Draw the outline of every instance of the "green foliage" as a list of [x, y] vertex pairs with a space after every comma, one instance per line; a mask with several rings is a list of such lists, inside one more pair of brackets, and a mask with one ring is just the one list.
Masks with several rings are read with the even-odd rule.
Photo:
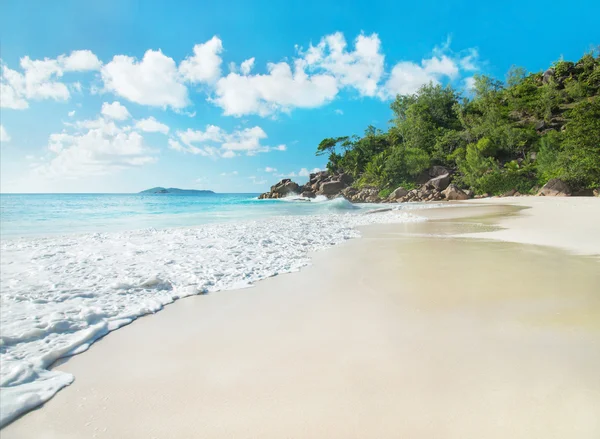
[[563, 137], [561, 133], [556, 131], [550, 131], [541, 138], [541, 144], [536, 161], [538, 173], [538, 177], [542, 185], [552, 178], [560, 178], [565, 175], [565, 171], [561, 164], [560, 156], [561, 152], [561, 146]]
[[393, 149], [385, 164], [385, 173], [387, 177], [387, 184], [393, 186], [397, 186], [401, 184], [410, 182], [415, 180], [415, 178], [429, 167], [431, 163], [430, 158], [426, 151], [416, 148], [403, 145], [399, 145]]
[[430, 84], [421, 87], [415, 94], [397, 96], [390, 106], [395, 116], [387, 133], [370, 125], [362, 136], [326, 138], [317, 146], [317, 155], [329, 154], [328, 170], [352, 174], [358, 185], [373, 185], [379, 187], [384, 195], [399, 186], [414, 187], [425, 170], [433, 165], [442, 165], [454, 170], [454, 182], [471, 188], [478, 193], [502, 194], [513, 189], [526, 194], [535, 185], [543, 184], [551, 178], [562, 178], [574, 189], [600, 187], [600, 54], [591, 51], [576, 62], [561, 60], [553, 64], [554, 73], [549, 79], [540, 72], [528, 74], [523, 68], [513, 66], [506, 75], [506, 84], [484, 75], [474, 75], [474, 86], [468, 99], [451, 88]]
[[578, 103], [568, 114], [569, 119], [567, 123], [559, 161], [564, 168], [564, 179], [574, 187], [589, 188], [600, 187], [600, 97], [596, 96], [590, 100], [585, 100]]

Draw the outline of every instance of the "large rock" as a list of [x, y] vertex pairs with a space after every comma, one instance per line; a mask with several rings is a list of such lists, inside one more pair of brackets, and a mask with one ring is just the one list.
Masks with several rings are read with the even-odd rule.
[[265, 193], [260, 195], [258, 199], [281, 198], [285, 197], [291, 194], [297, 194], [301, 192], [301, 187], [290, 179], [283, 179], [278, 183], [272, 186], [270, 192]]
[[342, 182], [347, 186], [352, 184], [354, 180], [354, 179], [351, 175], [346, 173], [343, 173], [339, 175], [337, 179]]
[[314, 185], [323, 181], [327, 180], [330, 176], [329, 172], [327, 171], [322, 171], [315, 173], [311, 173], [309, 176], [309, 183], [310, 185]]
[[436, 177], [428, 181], [424, 186], [427, 189], [435, 189], [439, 191], [442, 191], [447, 188], [450, 183], [450, 175], [451, 174], [447, 173]]
[[313, 191], [309, 190], [306, 190], [301, 193], [301, 195], [302, 197], [307, 198], [315, 198], [316, 196], [316, 195]]
[[430, 177], [434, 178], [445, 174], [450, 174], [450, 170], [442, 166], [436, 165], [430, 168], [428, 172]]
[[450, 184], [442, 193], [448, 201], [449, 200], [465, 200], [469, 198], [467, 194], [460, 189], [455, 185], [454, 184]]
[[566, 183], [559, 179], [551, 179], [541, 188], [537, 195], [540, 196], [571, 196], [571, 191], [569, 187]]
[[389, 199], [392, 200], [396, 200], [401, 198], [407, 195], [409, 191], [402, 187], [399, 187], [396, 189], [390, 194]]
[[325, 182], [321, 184], [320, 188], [318, 193], [323, 195], [330, 196], [339, 194], [345, 186], [344, 182], [338, 181], [331, 181], [329, 182]]
[[299, 185], [289, 179], [284, 179], [275, 185], [271, 187], [271, 193], [277, 193], [283, 195], [295, 194], [299, 193]]
[[544, 84], [546, 84], [550, 82], [554, 77], [555, 73], [555, 71], [553, 68], [549, 68], [543, 73], [542, 80]]

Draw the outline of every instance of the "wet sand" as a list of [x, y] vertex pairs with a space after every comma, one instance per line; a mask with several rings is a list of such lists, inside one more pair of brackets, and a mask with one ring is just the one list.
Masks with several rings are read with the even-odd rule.
[[113, 333], [93, 345], [90, 350], [57, 366], [75, 375], [75, 382], [44, 405], [2, 430], [2, 438], [188, 438], [484, 438], [599, 438], [600, 432], [600, 260], [590, 256], [576, 256], [555, 248], [457, 237], [462, 235], [490, 237], [501, 232], [495, 225], [521, 221], [524, 210], [494, 206], [422, 211], [433, 221], [417, 224], [379, 225], [362, 228], [363, 237], [313, 255], [313, 264], [301, 271], [261, 281], [253, 288], [187, 298]]

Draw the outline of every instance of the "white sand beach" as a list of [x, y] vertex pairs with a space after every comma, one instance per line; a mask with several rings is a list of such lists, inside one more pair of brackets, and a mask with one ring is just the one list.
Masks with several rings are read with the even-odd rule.
[[[76, 381], [45, 404], [2, 429], [2, 438], [287, 438], [528, 438], [599, 438], [600, 427], [600, 198], [522, 198], [472, 200], [463, 206], [414, 212], [431, 218], [425, 223], [376, 225], [361, 228], [362, 237], [314, 254], [311, 267], [258, 282], [255, 287], [186, 298], [105, 337], [85, 352], [55, 366], [74, 375]], [[527, 209], [506, 208], [508, 204]]]

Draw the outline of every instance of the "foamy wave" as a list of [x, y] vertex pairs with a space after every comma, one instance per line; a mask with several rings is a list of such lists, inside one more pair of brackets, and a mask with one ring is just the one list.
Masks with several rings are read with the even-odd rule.
[[[196, 228], [158, 230], [152, 229], [117, 233], [93, 234], [34, 239], [16, 239], [3, 242], [1, 249], [1, 301], [0, 322], [2, 326], [0, 344], [1, 426], [24, 412], [48, 400], [59, 390], [73, 381], [72, 375], [48, 368], [59, 358], [84, 351], [95, 340], [145, 314], [153, 313], [177, 299], [191, 295], [249, 286], [260, 279], [297, 270], [309, 263], [308, 253], [331, 246], [359, 235], [354, 226], [376, 223], [409, 222], [423, 220], [405, 213], [387, 212], [374, 215], [339, 214], [283, 217], [251, 222], [206, 225]], [[323, 200], [333, 209], [348, 209], [347, 200]]]

